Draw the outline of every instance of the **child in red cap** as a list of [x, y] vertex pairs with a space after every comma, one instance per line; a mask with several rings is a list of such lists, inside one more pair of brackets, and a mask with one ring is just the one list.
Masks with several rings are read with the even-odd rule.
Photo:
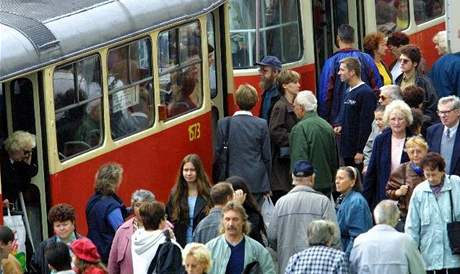
[[73, 257], [75, 268], [76, 274], [108, 274], [107, 270], [103, 264], [101, 263], [101, 259], [96, 247], [90, 239], [86, 238], [81, 238], [74, 241], [71, 245], [71, 249], [73, 253]]

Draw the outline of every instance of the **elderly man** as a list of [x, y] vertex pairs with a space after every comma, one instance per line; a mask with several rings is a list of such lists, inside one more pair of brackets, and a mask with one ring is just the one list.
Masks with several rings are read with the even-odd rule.
[[380, 88], [380, 94], [379, 99], [378, 101], [380, 105], [386, 106], [395, 100], [400, 100], [402, 99], [401, 94], [401, 88], [397, 85], [385, 85]]
[[309, 160], [317, 169], [315, 185], [315, 189], [328, 196], [330, 195], [336, 171], [338, 167], [338, 158], [335, 137], [332, 127], [322, 118], [316, 113], [317, 106], [317, 102], [316, 98], [311, 91], [303, 91], [298, 93], [294, 102], [294, 112], [300, 121], [292, 128], [290, 135], [290, 139], [291, 171], [295, 162], [299, 160]]
[[255, 63], [259, 66], [260, 80], [260, 86], [263, 91], [260, 112], [259, 116], [267, 121], [267, 124], [270, 120], [270, 117], [272, 109], [276, 102], [280, 99], [281, 95], [279, 88], [275, 80], [282, 68], [282, 65], [280, 61], [277, 57], [268, 55], [264, 57], [261, 61]]
[[284, 273], [286, 274], [309, 273], [334, 274], [348, 274], [349, 270], [348, 261], [344, 252], [331, 247], [332, 243], [340, 239], [339, 230], [336, 224], [330, 221], [316, 220], [309, 224], [307, 231], [310, 247], [290, 257], [289, 261]]
[[238, 202], [231, 201], [222, 208], [223, 214], [221, 230], [224, 233], [205, 244], [212, 254], [212, 268], [209, 274], [242, 273], [254, 273], [250, 271], [258, 270], [256, 273], [272, 274], [276, 274], [273, 262], [269, 253], [261, 244], [246, 235], [249, 231], [248, 217], [242, 205]]
[[376, 225], [367, 232], [360, 235], [355, 239], [350, 258], [350, 267], [352, 273], [369, 274], [376, 273], [374, 274], [387, 273], [412, 274], [425, 273], [424, 262], [415, 242], [409, 235], [399, 232], [394, 228], [398, 222], [400, 214], [397, 204], [393, 201], [389, 200], [383, 200], [378, 204], [374, 210], [374, 217]]
[[[314, 220], [319, 219], [330, 220], [337, 224], [336, 215], [333, 204], [327, 197], [313, 189], [315, 178], [314, 168], [310, 162], [305, 160], [295, 162], [292, 176], [295, 187], [287, 194], [279, 199], [276, 204], [272, 216], [268, 230], [268, 237], [270, 246], [276, 251], [279, 265], [279, 274], [286, 268], [289, 257], [301, 251], [309, 246], [306, 230], [307, 225]], [[340, 236], [332, 245], [340, 248]]]
[[437, 112], [440, 118], [441, 122], [432, 126], [427, 129], [427, 140], [430, 150], [431, 151], [440, 153], [446, 162], [445, 172], [448, 174], [460, 175], [460, 131], [458, 131], [458, 127], [460, 118], [460, 98], [456, 96], [452, 95], [440, 99], [438, 103], [438, 110]]

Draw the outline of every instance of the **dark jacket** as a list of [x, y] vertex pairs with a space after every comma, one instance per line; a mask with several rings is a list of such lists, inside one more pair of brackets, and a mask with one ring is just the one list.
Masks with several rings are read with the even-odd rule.
[[[263, 91], [262, 98], [260, 108], [259, 117], [266, 120], [268, 124], [269, 120], [270, 121], [272, 110], [277, 101], [282, 97], [278, 87], [275, 83], [268, 89]], [[268, 100], [269, 101], [268, 108], [264, 110], [264, 102]]]
[[261, 245], [266, 246], [267, 244], [268, 243], [264, 242], [264, 237], [267, 238], [267, 234], [263, 217], [260, 212], [258, 212], [253, 209], [246, 207], [245, 207], [249, 222], [251, 223], [251, 229], [248, 235], [250, 237], [260, 243]]
[[170, 236], [168, 231], [163, 232], [166, 236], [166, 241], [159, 246], [157, 252], [151, 262], [148, 269], [147, 274], [182, 274], [186, 272], [182, 263], [182, 250], [175, 244], [171, 241]]
[[38, 170], [37, 166], [34, 163], [28, 164], [22, 161], [18, 162], [11, 162], [8, 153], [5, 152], [2, 156], [1, 168], [2, 192], [3, 199], [8, 199], [12, 203], [16, 201], [18, 197], [19, 192], [24, 192], [27, 188], [31, 182], [31, 178], [37, 174]]
[[292, 180], [290, 172], [290, 159], [289, 155], [283, 155], [284, 152], [289, 153], [289, 134], [296, 123], [297, 119], [292, 106], [283, 95], [278, 101], [273, 108], [270, 120], [269, 126], [271, 142], [272, 156], [272, 164], [271, 187], [272, 192], [281, 190], [287, 192], [292, 188]]
[[111, 245], [116, 231], [113, 228], [108, 219], [108, 215], [115, 209], [120, 209], [124, 219], [126, 216], [126, 209], [121, 200], [116, 194], [109, 196], [98, 193], [95, 193], [88, 201], [86, 209], [86, 216], [88, 228], [88, 238], [96, 245], [102, 261], [106, 264], [108, 261]]
[[460, 96], [460, 52], [453, 54], [447, 54], [441, 57], [434, 63], [430, 72], [429, 76], [437, 93], [438, 97], [442, 97], [452, 95]]
[[[428, 128], [427, 131], [426, 137], [429, 147], [429, 151], [440, 153], [441, 149], [441, 143], [442, 135], [444, 130], [444, 126], [441, 122]], [[460, 127], [458, 127], [456, 133], [454, 145], [451, 161], [451, 165], [450, 170], [446, 170], [446, 174], [456, 175], [460, 176]]]
[[[392, 132], [390, 128], [385, 128], [382, 133], [375, 138], [371, 156], [367, 170], [364, 178], [363, 195], [368, 202], [370, 208], [373, 210], [378, 203], [386, 198], [385, 188], [390, 176], [391, 168], [391, 142]], [[407, 153], [403, 150], [401, 158], [401, 164], [410, 160]], [[406, 129], [406, 138], [413, 136], [409, 129]]]

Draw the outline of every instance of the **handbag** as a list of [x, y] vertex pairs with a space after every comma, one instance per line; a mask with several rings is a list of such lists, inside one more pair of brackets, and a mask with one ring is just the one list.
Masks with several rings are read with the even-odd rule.
[[9, 206], [7, 209], [7, 216], [3, 216], [3, 221], [4, 225], [11, 229], [14, 233], [17, 246], [17, 248], [14, 252], [13, 256], [14, 255], [20, 264], [21, 268], [25, 271], [26, 263], [26, 229], [24, 223], [22, 214], [18, 215], [12, 215]]
[[225, 131], [224, 140], [222, 146], [222, 151], [218, 158], [217, 156], [213, 164], [212, 171], [214, 184], [224, 180], [229, 177], [229, 141], [228, 143], [230, 131], [231, 117], [229, 117], [225, 127]]
[[449, 190], [450, 203], [451, 207], [451, 217], [452, 222], [448, 223], [447, 224], [447, 230], [450, 247], [452, 251], [452, 254], [455, 254], [460, 255], [460, 222], [455, 220], [453, 202], [452, 197], [451, 190]]

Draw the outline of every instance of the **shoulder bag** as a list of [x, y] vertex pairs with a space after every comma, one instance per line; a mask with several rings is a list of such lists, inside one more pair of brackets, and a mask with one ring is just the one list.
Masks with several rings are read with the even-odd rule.
[[452, 218], [450, 223], [447, 223], [447, 227], [448, 237], [452, 254], [455, 254], [460, 255], [460, 222], [455, 220], [454, 208], [453, 205], [452, 192], [453, 191], [449, 190], [449, 194], [451, 211], [451, 218]]
[[230, 128], [232, 117], [229, 117], [227, 122], [225, 126], [225, 131], [224, 140], [222, 146], [222, 151], [220, 155], [217, 155], [213, 164], [213, 171], [212, 169], [214, 183], [219, 183], [217, 182], [223, 181], [229, 177], [229, 140]]

